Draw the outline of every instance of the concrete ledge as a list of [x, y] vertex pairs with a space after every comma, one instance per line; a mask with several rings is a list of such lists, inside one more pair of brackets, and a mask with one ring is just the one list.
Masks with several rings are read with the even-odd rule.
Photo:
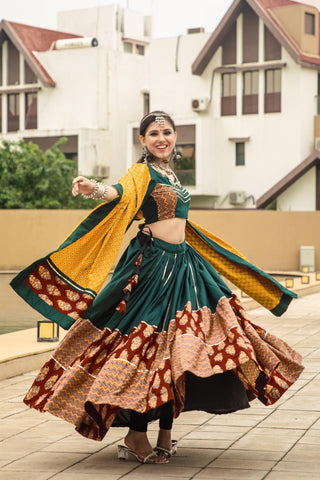
[[0, 380], [9, 378], [26, 373], [33, 370], [37, 370], [41, 368], [44, 363], [49, 359], [53, 349], [45, 352], [27, 355], [23, 357], [17, 357], [10, 360], [1, 362], [0, 365]]

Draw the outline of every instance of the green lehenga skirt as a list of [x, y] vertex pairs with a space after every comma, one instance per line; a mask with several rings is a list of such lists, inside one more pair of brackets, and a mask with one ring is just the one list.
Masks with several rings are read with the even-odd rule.
[[187, 410], [202, 410], [212, 413], [228, 413], [249, 407], [249, 401], [258, 397], [266, 406], [274, 403], [298, 377], [303, 369], [300, 356], [283, 341], [250, 322], [238, 300], [212, 266], [186, 243], [175, 245], [159, 240], [142, 239], [141, 235], [133, 239], [117, 265], [111, 280], [95, 299], [85, 314], [86, 319], [80, 319], [73, 325], [48, 362], [43, 366], [24, 400], [31, 407], [54, 414], [74, 424], [79, 433], [89, 438], [101, 441], [110, 426], [124, 426], [129, 424], [131, 410], [147, 414], [150, 421], [158, 418], [161, 406], [172, 401], [174, 417]]

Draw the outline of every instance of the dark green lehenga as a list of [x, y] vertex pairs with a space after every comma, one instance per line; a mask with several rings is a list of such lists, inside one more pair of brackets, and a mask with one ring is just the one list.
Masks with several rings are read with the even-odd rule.
[[[158, 418], [161, 406], [172, 401], [174, 417], [187, 410], [203, 410], [215, 414], [228, 413], [249, 407], [249, 401], [257, 397], [266, 405], [274, 403], [298, 377], [302, 370], [301, 357], [283, 341], [250, 322], [240, 303], [214, 268], [187, 243], [175, 245], [140, 234], [130, 244], [118, 263], [111, 280], [94, 300], [82, 318], [74, 324], [49, 361], [44, 365], [25, 399], [25, 403], [36, 409], [48, 411], [74, 424], [80, 433], [90, 438], [101, 440], [110, 426], [122, 426], [130, 424], [130, 410], [148, 414], [148, 421]], [[125, 308], [119, 308], [124, 302]]]

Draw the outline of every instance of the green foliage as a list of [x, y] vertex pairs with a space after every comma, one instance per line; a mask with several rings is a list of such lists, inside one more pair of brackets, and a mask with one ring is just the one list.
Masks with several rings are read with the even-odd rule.
[[61, 145], [67, 140], [62, 138], [51, 148], [44, 152], [36, 145], [31, 142], [26, 143], [22, 140], [15, 142], [3, 140], [0, 149], [0, 209], [67, 209], [94, 208], [98, 203], [94, 200], [86, 200], [81, 196], [73, 197], [71, 191], [72, 179], [76, 174], [74, 161], [67, 159], [60, 149]]

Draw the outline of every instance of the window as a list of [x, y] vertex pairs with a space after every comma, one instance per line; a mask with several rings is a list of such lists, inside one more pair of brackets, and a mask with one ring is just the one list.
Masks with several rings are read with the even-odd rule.
[[237, 51], [236, 44], [237, 46], [236, 32], [237, 34], [236, 26], [236, 22], [234, 22], [230, 29], [225, 36], [223, 40], [222, 49], [222, 64], [225, 65], [236, 64], [236, 55]]
[[221, 115], [236, 115], [236, 73], [226, 73], [222, 75], [222, 88], [221, 109]]
[[37, 78], [36, 76], [30, 68], [28, 64], [25, 62], [24, 62], [25, 80], [25, 84], [30, 84], [37, 83]]
[[8, 123], [8, 132], [17, 131], [19, 130], [19, 94], [8, 94], [7, 97], [7, 101]]
[[136, 54], [141, 55], [145, 55], [145, 49], [144, 45], [142, 45], [136, 44]]
[[195, 144], [177, 144], [176, 146], [177, 152], [179, 152], [181, 156], [181, 160], [174, 166], [175, 173], [183, 186], [192, 186], [196, 184], [195, 165]]
[[310, 13], [305, 13], [305, 33], [311, 35], [315, 35], [315, 15]]
[[19, 69], [20, 59], [19, 52], [11, 42], [9, 42], [8, 45], [8, 85], [18, 85], [20, 82], [19, 75], [20, 67]]
[[281, 45], [275, 38], [265, 25], [264, 30], [264, 60], [266, 61], [281, 60], [282, 56]]
[[25, 129], [37, 129], [37, 93], [26, 93], [25, 96]]
[[128, 41], [124, 42], [124, 52], [129, 53], [133, 53], [133, 44], [130, 42], [126, 42]]
[[243, 63], [258, 62], [259, 37], [259, 18], [250, 7], [245, 7], [243, 14]]
[[149, 113], [150, 111], [150, 94], [147, 92], [143, 92], [143, 115], [145, 115]]
[[236, 166], [244, 166], [245, 164], [245, 143], [243, 142], [236, 142], [235, 145], [235, 162]]
[[271, 69], [265, 71], [265, 113], [281, 112], [281, 69]]
[[242, 114], [254, 114], [258, 113], [258, 93], [259, 75], [259, 71], [249, 71], [243, 73], [243, 93]]

